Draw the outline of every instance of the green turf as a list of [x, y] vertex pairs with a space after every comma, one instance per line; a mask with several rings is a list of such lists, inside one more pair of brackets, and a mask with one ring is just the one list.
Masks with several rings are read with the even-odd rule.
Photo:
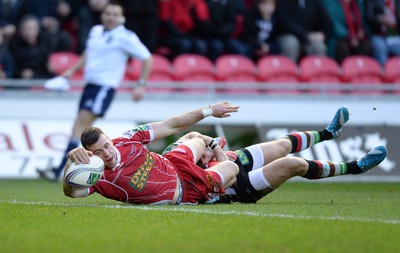
[[99, 196], [92, 196], [80, 199], [71, 199], [63, 196], [61, 184], [44, 182], [39, 180], [0, 180], [0, 253], [18, 252], [159, 252], [299, 252], [400, 252], [400, 184], [356, 183], [287, 183], [257, 204], [212, 205], [192, 206], [132, 206], [105, 199]]

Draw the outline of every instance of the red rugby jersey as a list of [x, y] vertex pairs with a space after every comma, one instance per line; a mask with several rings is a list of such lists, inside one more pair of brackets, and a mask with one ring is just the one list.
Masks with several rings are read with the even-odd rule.
[[177, 179], [175, 170], [171, 163], [161, 155], [151, 152], [144, 147], [153, 140], [153, 131], [150, 124], [146, 124], [125, 132], [122, 136], [112, 140], [118, 155], [118, 164], [114, 169], [106, 168], [103, 176], [94, 186], [90, 188], [90, 194], [96, 192], [107, 198], [134, 204], [167, 204], [172, 200], [176, 189]]

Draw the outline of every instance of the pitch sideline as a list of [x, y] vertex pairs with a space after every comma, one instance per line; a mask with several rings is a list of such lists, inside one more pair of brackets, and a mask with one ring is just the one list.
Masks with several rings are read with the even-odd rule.
[[140, 210], [157, 211], [172, 212], [193, 213], [215, 215], [240, 215], [256, 217], [273, 218], [296, 219], [304, 219], [309, 220], [313, 219], [324, 220], [347, 221], [351, 221], [372, 223], [375, 222], [387, 224], [400, 224], [400, 220], [395, 220], [373, 219], [353, 217], [344, 217], [336, 216], [326, 217], [318, 216], [314, 217], [312, 216], [296, 215], [274, 214], [270, 214], [247, 211], [215, 211], [204, 209], [190, 209], [179, 207], [173, 207], [153, 206], [149, 206], [121, 205], [109, 205], [87, 204], [64, 204], [44, 202], [22, 201], [15, 200], [9, 201], [4, 201], [0, 200], [0, 204], [9, 204], [32, 205], [57, 206], [58, 207], [95, 207], [117, 209], [129, 209]]

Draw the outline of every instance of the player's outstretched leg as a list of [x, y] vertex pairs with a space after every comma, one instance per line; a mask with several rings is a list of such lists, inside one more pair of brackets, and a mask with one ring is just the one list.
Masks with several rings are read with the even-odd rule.
[[341, 134], [343, 129], [343, 125], [349, 120], [349, 116], [350, 114], [347, 107], [340, 107], [337, 111], [334, 117], [331, 122], [326, 128], [321, 131], [310, 131], [296, 132], [291, 134], [286, 137], [290, 139], [292, 146], [290, 153], [296, 153], [304, 150], [322, 141], [334, 139], [338, 138]]
[[347, 107], [342, 107], [338, 109], [332, 121], [331, 122], [325, 129], [332, 134], [333, 139], [334, 139], [338, 138], [341, 134], [343, 129], [343, 125], [349, 120], [349, 117], [350, 115], [348, 110]]
[[367, 154], [358, 161], [344, 162], [328, 162], [316, 160], [306, 160], [308, 164], [308, 168], [306, 173], [303, 177], [310, 179], [317, 179], [348, 174], [360, 174], [372, 169], [381, 163], [385, 159], [387, 155], [387, 151], [386, 147], [382, 146], [378, 146], [373, 149]]
[[384, 146], [378, 146], [373, 149], [366, 155], [359, 160], [357, 162], [357, 166], [364, 172], [365, 172], [375, 167], [381, 163], [385, 158], [387, 155], [387, 148]]

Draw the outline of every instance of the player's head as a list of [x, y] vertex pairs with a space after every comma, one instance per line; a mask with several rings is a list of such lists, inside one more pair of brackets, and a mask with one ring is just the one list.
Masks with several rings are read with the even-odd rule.
[[85, 129], [81, 136], [81, 142], [83, 147], [87, 150], [91, 151], [95, 155], [99, 156], [104, 162], [106, 168], [114, 168], [117, 163], [117, 153], [111, 141], [100, 128], [96, 127], [90, 127]]
[[123, 7], [121, 4], [116, 1], [110, 1], [105, 7], [101, 15], [101, 17], [102, 23], [105, 29], [108, 30], [116, 27], [124, 23], [125, 22], [125, 18], [123, 12]]

